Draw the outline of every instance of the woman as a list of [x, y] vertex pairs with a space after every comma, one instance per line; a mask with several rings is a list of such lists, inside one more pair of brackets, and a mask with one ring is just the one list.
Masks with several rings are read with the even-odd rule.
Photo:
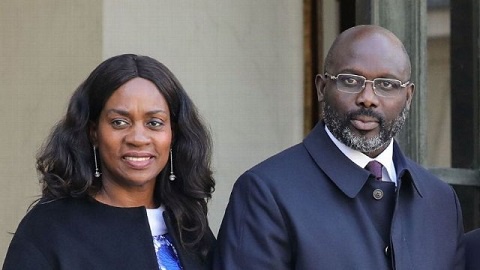
[[113, 57], [101, 63], [79, 87], [71, 98], [66, 115], [55, 127], [37, 159], [37, 169], [41, 173], [42, 197], [21, 222], [9, 247], [3, 269], [209, 269], [211, 253], [215, 240], [207, 222], [207, 203], [214, 189], [214, 182], [210, 168], [211, 143], [209, 135], [198, 115], [195, 107], [176, 78], [164, 65], [149, 57], [127, 54]]

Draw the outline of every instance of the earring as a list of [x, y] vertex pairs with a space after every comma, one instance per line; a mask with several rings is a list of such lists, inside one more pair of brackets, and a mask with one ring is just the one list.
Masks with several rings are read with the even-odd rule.
[[173, 167], [173, 156], [172, 149], [170, 149], [170, 174], [169, 179], [170, 181], [174, 181], [176, 179], [176, 175], [174, 174]]
[[94, 175], [97, 179], [98, 178], [101, 176], [101, 173], [99, 172], [96, 153], [96, 148], [97, 147], [93, 146], [94, 158], [95, 167], [95, 171]]

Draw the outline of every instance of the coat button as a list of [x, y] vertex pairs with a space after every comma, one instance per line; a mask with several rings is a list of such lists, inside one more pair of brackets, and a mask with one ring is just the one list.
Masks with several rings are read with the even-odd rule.
[[380, 189], [375, 189], [373, 192], [373, 198], [377, 200], [381, 200], [382, 199], [384, 194], [382, 190]]
[[389, 257], [390, 257], [390, 250], [389, 246], [386, 246], [384, 250], [386, 256]]

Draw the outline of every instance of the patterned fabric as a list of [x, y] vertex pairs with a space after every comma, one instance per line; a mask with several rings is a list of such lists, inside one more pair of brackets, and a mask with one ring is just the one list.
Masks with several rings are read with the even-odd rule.
[[153, 236], [153, 240], [158, 263], [160, 270], [181, 270], [181, 268], [177, 253], [174, 247], [169, 238], [168, 233], [163, 235], [159, 235]]
[[373, 160], [374, 161], [370, 161], [367, 165], [366, 168], [376, 179], [377, 180], [381, 181], [382, 179], [382, 164], [377, 161]]

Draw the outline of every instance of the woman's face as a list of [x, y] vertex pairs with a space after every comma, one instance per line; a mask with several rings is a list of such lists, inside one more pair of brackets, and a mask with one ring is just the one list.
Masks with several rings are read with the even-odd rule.
[[123, 192], [143, 190], [153, 191], [157, 175], [163, 170], [169, 158], [169, 152], [172, 141], [172, 131], [169, 107], [165, 99], [154, 84], [148, 80], [141, 78], [134, 78], [117, 89], [107, 101], [99, 116], [98, 124], [92, 126], [91, 133], [93, 143], [97, 146], [101, 163], [102, 182], [103, 186]]

